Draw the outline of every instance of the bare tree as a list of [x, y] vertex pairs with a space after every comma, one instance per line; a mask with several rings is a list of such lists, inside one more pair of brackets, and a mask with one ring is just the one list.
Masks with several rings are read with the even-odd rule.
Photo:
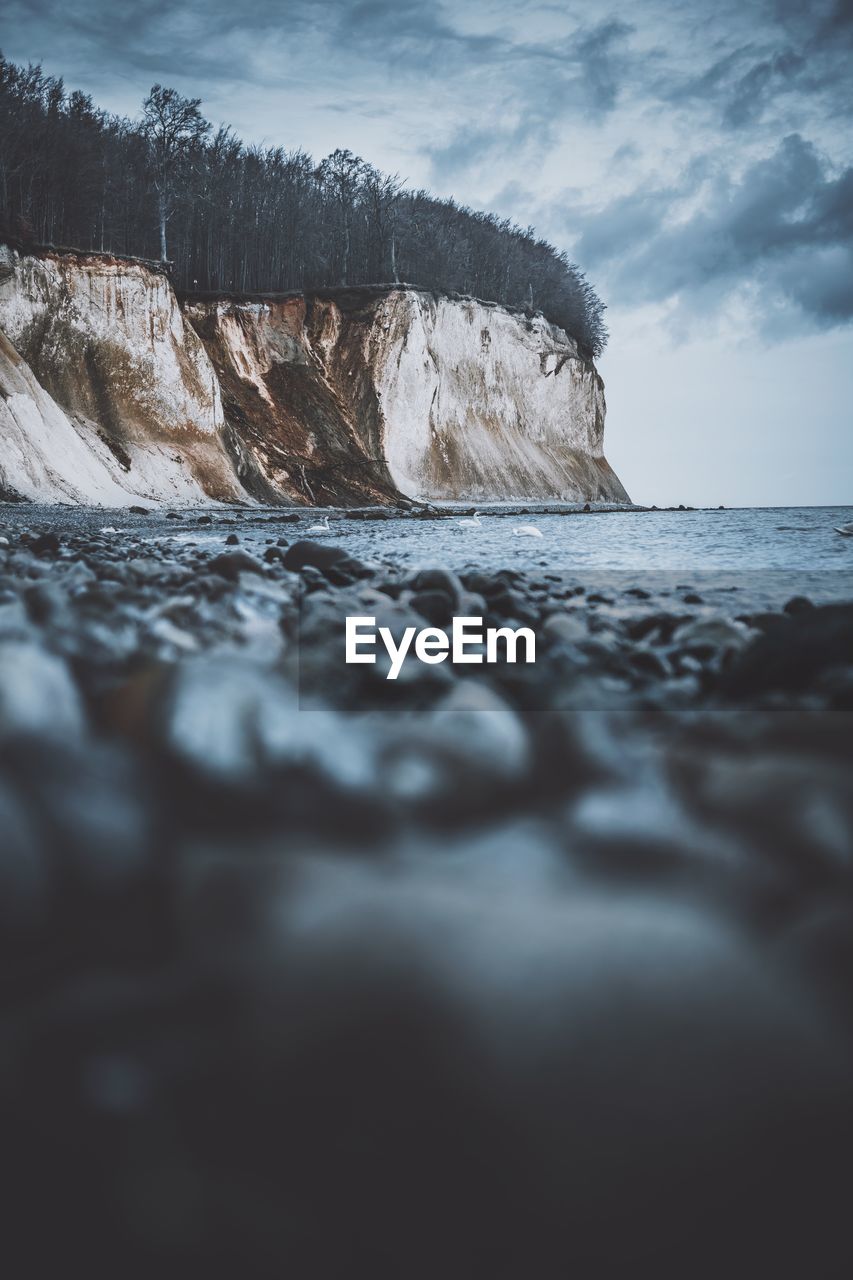
[[402, 184], [398, 174], [387, 175], [369, 165], [363, 165], [362, 188], [367, 207], [367, 213], [371, 235], [370, 257], [376, 260], [370, 263], [371, 272], [376, 280], [386, 279], [386, 270], [390, 268], [390, 279], [395, 283], [399, 282], [396, 249], [396, 207]]
[[168, 261], [166, 232], [168, 219], [172, 211], [176, 172], [194, 144], [202, 142], [210, 131], [210, 126], [200, 113], [201, 100], [183, 98], [176, 90], [155, 84], [143, 104], [143, 131], [151, 149], [157, 201], [161, 261]]
[[191, 291], [259, 292], [409, 280], [429, 289], [450, 290], [525, 309], [537, 309], [572, 334], [585, 352], [598, 355], [607, 340], [603, 304], [578, 268], [533, 231], [423, 191], [411, 191], [349, 151], [337, 150], [317, 167], [306, 151], [244, 145], [225, 125], [211, 135], [197, 99], [184, 99], [174, 90], [154, 85], [138, 122], [101, 112], [84, 94], [66, 94], [62, 81], [35, 67], [19, 67], [0, 57], [0, 229], [15, 239], [166, 259], [171, 252], [175, 284]]
[[352, 233], [352, 223], [356, 197], [362, 182], [366, 166], [361, 159], [348, 150], [337, 149], [320, 164], [317, 170], [317, 177], [322, 186], [329, 192], [339, 215], [339, 222], [341, 266], [339, 284], [346, 285], [348, 280]]

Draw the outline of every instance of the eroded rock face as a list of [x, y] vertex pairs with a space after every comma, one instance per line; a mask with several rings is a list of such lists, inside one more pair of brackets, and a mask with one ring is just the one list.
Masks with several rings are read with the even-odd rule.
[[361, 292], [341, 292], [338, 297], [301, 295], [261, 301], [186, 301], [184, 313], [201, 337], [221, 383], [224, 410], [233, 448], [241, 454], [243, 484], [262, 501], [284, 500], [344, 506], [397, 500], [400, 495], [387, 466], [383, 450], [383, 419], [374, 381], [370, 343], [377, 299], [368, 292], [360, 306]]
[[75, 424], [41, 385], [28, 365], [0, 331], [0, 501], [35, 500], [54, 503], [96, 503], [107, 506], [125, 506], [133, 500], [132, 491], [123, 484], [123, 470], [112, 452], [93, 430]]
[[236, 300], [177, 299], [166, 275], [146, 263], [100, 255], [24, 253], [0, 245], [0, 329], [8, 341], [0, 355], [0, 496], [129, 506], [139, 498], [168, 504], [249, 500], [347, 506], [415, 499], [489, 501], [508, 499], [628, 501], [626, 493], [602, 454], [605, 404], [602, 380], [566, 333], [545, 321], [474, 300], [436, 296], [406, 286], [325, 290], [312, 294]]
[[[66, 449], [67, 437], [41, 409], [29, 413], [30, 464], [24, 469], [10, 464], [5, 434], [0, 466], [7, 486], [36, 501], [65, 500], [126, 505], [141, 496], [153, 501], [193, 503], [246, 497], [223, 439], [225, 428], [218, 382], [200, 340], [184, 320], [168, 278], [141, 264], [95, 255], [24, 256], [0, 246], [0, 327], [43, 391], [65, 417], [85, 451]], [[104, 483], [105, 471], [123, 497], [121, 501]]]
[[369, 500], [394, 491], [415, 499], [493, 501], [508, 499], [630, 501], [603, 454], [605, 405], [603, 384], [592, 362], [582, 358], [573, 339], [539, 315], [532, 318], [471, 299], [439, 298], [419, 290], [352, 288], [284, 299], [247, 302], [189, 301], [185, 312], [202, 337], [222, 383], [226, 419], [270, 484], [285, 494], [310, 501], [341, 502], [345, 491]]
[[605, 404], [603, 383], [592, 363], [581, 356], [574, 341], [542, 316], [528, 317], [473, 300], [453, 300], [415, 292], [387, 294], [378, 307], [370, 340], [370, 358], [385, 425], [385, 453], [392, 476], [402, 491], [425, 498], [474, 500], [539, 499], [629, 501], [628, 496], [603, 454]]

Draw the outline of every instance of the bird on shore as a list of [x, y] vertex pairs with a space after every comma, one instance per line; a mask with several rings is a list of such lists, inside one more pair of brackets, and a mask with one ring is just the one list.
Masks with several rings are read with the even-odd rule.
[[853, 537], [853, 522], [845, 525], [835, 527], [836, 532], [844, 536], [849, 536]]
[[458, 519], [457, 524], [461, 527], [480, 527], [482, 522], [481, 523], [479, 512], [475, 512], [473, 517]]
[[328, 515], [324, 517], [322, 522], [309, 526], [306, 531], [309, 533], [326, 533], [330, 532], [329, 518]]
[[522, 537], [528, 537], [541, 538], [544, 536], [539, 528], [532, 525], [515, 526], [512, 530], [513, 536]]

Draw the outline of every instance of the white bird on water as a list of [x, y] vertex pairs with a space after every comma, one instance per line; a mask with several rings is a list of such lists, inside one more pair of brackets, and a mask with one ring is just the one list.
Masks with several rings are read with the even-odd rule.
[[475, 512], [473, 516], [474, 517], [458, 519], [457, 524], [461, 527], [480, 527], [482, 523], [480, 519], [479, 512]]
[[513, 536], [542, 538], [543, 535], [540, 529], [533, 525], [516, 526], [512, 530]]
[[329, 518], [327, 514], [321, 523], [315, 524], [308, 527], [306, 531], [309, 533], [326, 533], [330, 532]]
[[853, 536], [853, 522], [842, 526], [835, 527], [836, 532], [844, 536]]

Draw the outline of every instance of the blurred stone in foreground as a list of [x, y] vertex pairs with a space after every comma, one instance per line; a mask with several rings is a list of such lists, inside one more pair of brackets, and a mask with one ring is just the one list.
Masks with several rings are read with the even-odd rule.
[[[0, 1148], [7, 1270], [15, 1279], [56, 1275], [72, 1261], [93, 1278], [258, 1278], [612, 1277], [847, 1276], [853, 1263], [847, 1217], [853, 1113], [853, 819], [851, 722], [839, 695], [850, 675], [846, 612], [799, 604], [782, 614], [685, 590], [678, 603], [652, 585], [592, 592], [554, 576], [463, 574], [299, 556], [292, 572], [278, 556], [220, 563], [189, 543], [134, 544], [95, 534], [0, 548], [0, 955]], [[496, 618], [531, 619], [543, 641], [536, 667], [408, 675], [375, 710], [382, 672], [341, 669], [332, 629], [342, 610], [366, 608], [397, 628], [468, 606], [473, 592]]]

